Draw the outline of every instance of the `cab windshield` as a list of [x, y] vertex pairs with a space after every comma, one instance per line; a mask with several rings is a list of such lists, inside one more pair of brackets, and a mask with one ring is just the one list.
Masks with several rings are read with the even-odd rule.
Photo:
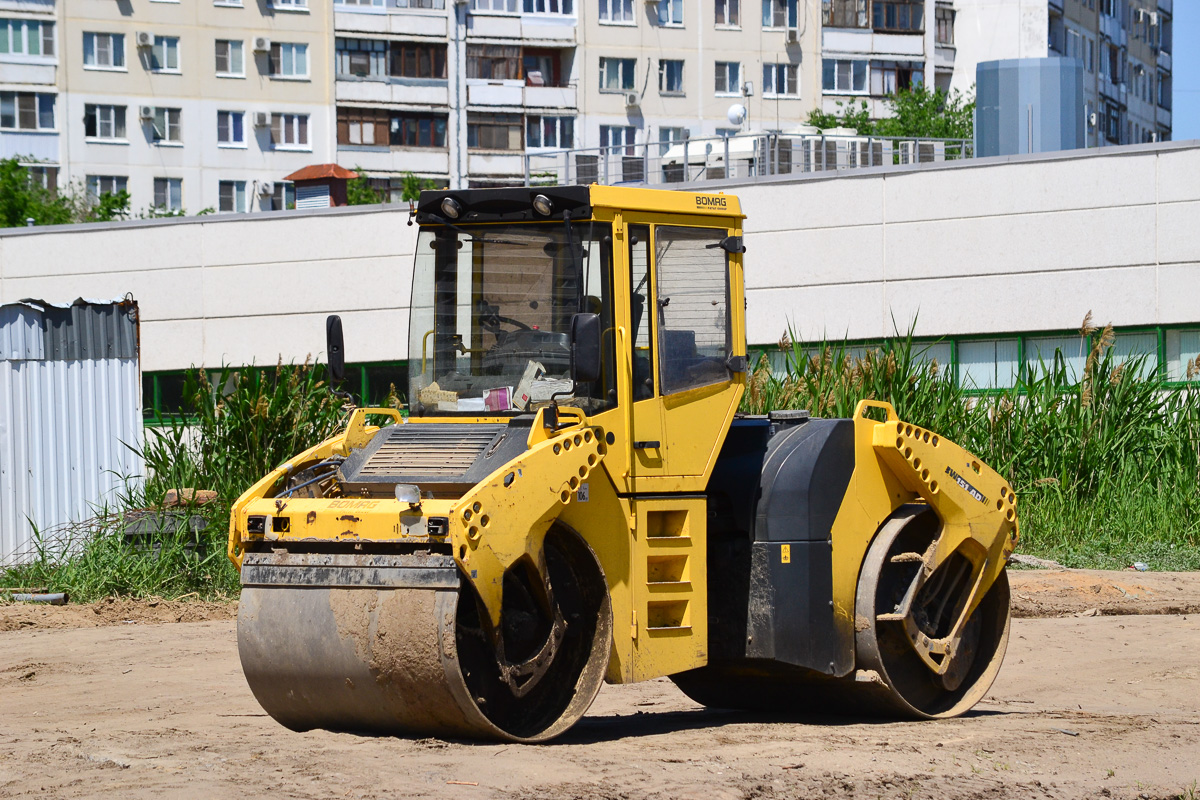
[[[615, 404], [616, 392], [612, 366], [611, 225], [593, 222], [555, 223], [424, 225], [417, 240], [410, 318], [410, 410], [413, 415], [514, 414], [535, 410], [556, 395], [559, 403], [578, 406], [591, 413]], [[595, 383], [572, 386], [570, 375], [570, 326], [574, 313], [600, 313], [604, 339], [604, 376]]]

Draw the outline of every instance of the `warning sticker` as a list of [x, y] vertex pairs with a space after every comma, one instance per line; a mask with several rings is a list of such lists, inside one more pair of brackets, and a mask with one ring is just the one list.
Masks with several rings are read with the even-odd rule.
[[589, 483], [582, 483], [577, 491], [577, 501], [583, 503], [589, 500]]

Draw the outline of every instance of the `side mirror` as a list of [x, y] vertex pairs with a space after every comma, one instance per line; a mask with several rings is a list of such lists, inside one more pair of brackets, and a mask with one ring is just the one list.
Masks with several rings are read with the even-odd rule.
[[340, 385], [345, 379], [344, 343], [341, 321], [339, 315], [329, 315], [326, 322], [326, 345], [327, 349], [330, 381], [334, 385]]
[[571, 346], [571, 379], [577, 383], [588, 383], [599, 379], [602, 370], [601, 347], [601, 325], [599, 315], [594, 313], [577, 313], [572, 316], [570, 332]]

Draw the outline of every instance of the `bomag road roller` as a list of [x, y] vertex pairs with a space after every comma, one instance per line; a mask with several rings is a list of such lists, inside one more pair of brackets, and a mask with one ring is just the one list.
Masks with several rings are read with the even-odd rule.
[[[586, 711], [601, 686], [668, 676], [690, 697], [707, 706], [781, 711], [838, 710], [927, 718], [959, 715], [982, 698], [998, 672], [1009, 635], [1009, 591], [1005, 568], [1018, 536], [1015, 495], [1004, 478], [941, 435], [904, 421], [885, 403], [863, 400], [852, 419], [818, 419], [790, 409], [759, 416], [737, 413], [747, 377], [743, 218], [736, 196], [595, 186], [426, 191], [419, 198], [408, 343], [408, 415], [386, 408], [355, 408], [343, 432], [285, 462], [246, 492], [233, 507], [228, 555], [240, 569], [239, 654], [249, 686], [265, 710], [286, 727], [537, 742], [567, 731]], [[344, 371], [341, 320], [328, 318], [330, 375]]]

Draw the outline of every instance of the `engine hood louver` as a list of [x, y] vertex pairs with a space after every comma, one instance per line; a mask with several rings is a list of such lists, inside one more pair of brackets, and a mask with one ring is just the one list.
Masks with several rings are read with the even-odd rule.
[[470, 481], [475, 467], [500, 441], [509, 426], [502, 424], [463, 424], [413, 423], [386, 427], [362, 450], [351, 455], [341, 468], [343, 482], [347, 484], [444, 483], [456, 484]]

